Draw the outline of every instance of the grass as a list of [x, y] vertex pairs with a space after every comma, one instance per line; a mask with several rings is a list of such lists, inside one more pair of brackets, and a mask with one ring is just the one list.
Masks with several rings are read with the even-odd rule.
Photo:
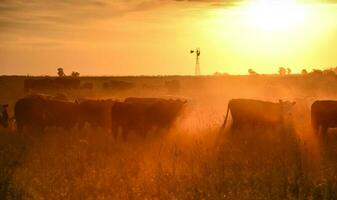
[[[331, 132], [327, 141], [323, 143], [310, 132], [307, 101], [298, 101], [295, 119], [295, 126], [279, 130], [245, 130], [234, 132], [227, 129], [219, 135], [218, 131], [226, 109], [223, 93], [216, 97], [217, 92], [208, 90], [215, 80], [211, 80], [209, 84], [203, 83], [203, 87], [198, 94], [191, 90], [185, 91], [191, 101], [185, 113], [170, 133], [161, 138], [149, 138], [145, 141], [133, 136], [128, 142], [116, 141], [113, 136], [101, 130], [86, 127], [82, 130], [65, 131], [57, 128], [51, 128], [44, 134], [31, 133], [22, 135], [2, 129], [0, 131], [0, 199], [231, 199], [235, 200], [254, 199], [323, 199], [328, 200], [337, 199], [337, 136]], [[262, 98], [267, 95], [261, 85], [253, 84], [245, 78], [247, 91], [233, 91], [233, 97], [238, 96], [260, 95]], [[101, 90], [77, 94], [71, 92], [70, 96], [85, 95], [92, 97], [115, 97], [115, 94], [105, 94]], [[20, 89], [13, 89], [13, 94], [6, 93], [1, 95], [12, 105], [18, 97], [23, 96]], [[19, 88], [18, 80], [10, 82], [6, 79], [7, 87]], [[278, 83], [275, 87], [283, 87], [279, 92], [283, 94], [291, 90]], [[130, 91], [122, 95], [130, 96], [140, 91]], [[303, 89], [302, 94], [306, 94], [309, 89]], [[288, 80], [290, 85], [294, 85], [293, 80]], [[324, 95], [329, 97], [331, 89]], [[158, 96], [163, 95], [165, 91], [161, 91]], [[319, 93], [325, 93], [322, 89]]]

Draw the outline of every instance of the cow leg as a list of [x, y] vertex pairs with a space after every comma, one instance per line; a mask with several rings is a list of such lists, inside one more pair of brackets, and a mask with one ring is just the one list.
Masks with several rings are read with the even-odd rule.
[[85, 122], [79, 122], [78, 125], [78, 129], [81, 130], [85, 127], [84, 126]]
[[324, 126], [321, 126], [320, 135], [323, 136], [321, 137], [325, 139], [327, 135], [328, 127]]
[[23, 127], [24, 127], [22, 123], [17, 123], [17, 131], [18, 133], [22, 133], [23, 131]]
[[123, 141], [125, 142], [127, 139], [128, 134], [130, 130], [126, 128], [122, 128], [122, 133]]
[[320, 135], [320, 127], [318, 126], [313, 126], [313, 128], [314, 134], [319, 135]]
[[231, 126], [231, 130], [234, 131], [238, 129], [238, 124], [237, 123], [233, 121]]
[[319, 133], [320, 129], [320, 126], [316, 120], [312, 119], [311, 124], [313, 130], [316, 135], [317, 135], [321, 134]]
[[147, 129], [142, 129], [140, 130], [141, 132], [142, 138], [145, 140], [148, 132], [150, 131]]
[[35, 125], [33, 128], [33, 129], [36, 133], [40, 134], [44, 133], [45, 127], [43, 125], [39, 124], [40, 125]]
[[116, 141], [118, 140], [119, 128], [117, 126], [113, 126], [110, 128], [111, 134], [113, 134]]

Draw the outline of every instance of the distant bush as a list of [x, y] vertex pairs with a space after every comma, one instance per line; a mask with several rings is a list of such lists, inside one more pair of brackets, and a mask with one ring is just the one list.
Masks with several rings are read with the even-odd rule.
[[306, 69], [302, 69], [301, 74], [303, 75], [307, 75], [308, 73]]
[[63, 77], [67, 75], [65, 74], [63, 68], [58, 68], [57, 70], [58, 72], [57, 73], [59, 77]]
[[252, 69], [251, 68], [249, 69], [248, 70], [249, 75], [258, 75], [258, 73]]
[[279, 75], [283, 76], [286, 75], [287, 70], [283, 67], [280, 67], [278, 71]]
[[322, 70], [317, 69], [313, 69], [309, 74], [309, 75], [314, 76], [322, 76], [323, 74]]
[[73, 71], [71, 74], [72, 77], [79, 77], [80, 75], [80, 73], [78, 72]]
[[229, 74], [225, 72], [224, 73], [218, 72], [216, 72], [212, 75], [215, 76], [228, 76]]
[[289, 76], [292, 72], [293, 71], [289, 68], [287, 68], [287, 73]]

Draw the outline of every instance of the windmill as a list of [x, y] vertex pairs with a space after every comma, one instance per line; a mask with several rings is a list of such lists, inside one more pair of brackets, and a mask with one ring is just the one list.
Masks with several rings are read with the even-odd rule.
[[199, 60], [200, 52], [200, 48], [195, 49], [197, 50], [190, 50], [190, 51], [191, 54], [195, 53], [196, 54], [196, 58], [195, 71], [195, 75], [198, 76], [200, 75], [200, 65]]

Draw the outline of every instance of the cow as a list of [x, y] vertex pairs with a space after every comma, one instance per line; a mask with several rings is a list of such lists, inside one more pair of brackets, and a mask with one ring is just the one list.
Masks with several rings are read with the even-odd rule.
[[[143, 98], [141, 97], [129, 97], [125, 99], [124, 102], [133, 103], [137, 103], [152, 104], [160, 102], [169, 102], [171, 101], [172, 102], [176, 100], [169, 99], [158, 98], [148, 97]], [[181, 101], [179, 100], [177, 100], [177, 101]]]
[[[156, 125], [162, 128], [168, 129], [172, 124], [174, 119], [175, 119], [174, 115], [179, 114], [180, 111], [182, 107], [187, 101], [185, 100], [178, 99], [174, 100], [174, 99], [152, 98], [150, 97], [146, 98], [132, 97], [128, 97], [130, 98], [126, 98], [124, 102], [133, 103], [139, 103], [144, 104], [151, 107], [149, 108], [152, 108], [148, 111], [151, 116], [153, 116], [154, 120], [156, 120]], [[161, 115], [163, 111], [165, 111], [165, 115]]]
[[337, 128], [337, 101], [329, 100], [322, 100], [318, 101], [315, 101], [311, 106], [311, 124], [313, 129], [316, 134], [321, 134], [324, 138], [327, 132], [329, 128]]
[[80, 89], [87, 90], [92, 90], [94, 88], [94, 84], [90, 82], [87, 82], [83, 84], [80, 86]]
[[30, 95], [20, 99], [16, 102], [14, 110], [15, 114], [16, 123], [18, 132], [22, 132], [25, 127], [33, 129], [35, 131], [43, 132], [47, 127], [61, 127], [67, 129], [73, 128], [79, 121], [79, 105], [72, 102], [55, 100], [48, 98], [48, 96], [38, 95]]
[[52, 96], [50, 96], [50, 99], [61, 101], [69, 101], [68, 97], [64, 94], [62, 93], [57, 93], [56, 95]]
[[258, 126], [266, 128], [273, 128], [285, 125], [286, 120], [291, 116], [291, 109], [295, 104], [297, 102], [291, 102], [285, 101], [285, 102], [281, 100], [277, 103], [270, 102], [258, 100], [248, 99], [233, 99], [229, 101], [226, 116], [223, 124], [221, 129], [223, 130], [225, 128], [228, 117], [230, 111], [232, 118], [232, 124], [231, 128], [235, 130], [244, 127], [254, 127]]
[[69, 77], [58, 77], [53, 80], [54, 82], [54, 89], [79, 89], [81, 84], [81, 82], [79, 78]]
[[0, 125], [4, 127], [5, 128], [7, 128], [9, 125], [9, 116], [7, 110], [8, 104], [3, 104], [5, 105], [0, 105]]
[[176, 93], [180, 91], [181, 87], [181, 85], [179, 81], [177, 80], [167, 80], [169, 81], [165, 81], [164, 86], [167, 89], [168, 93]]
[[111, 131], [117, 139], [119, 130], [121, 127], [123, 139], [126, 140], [127, 136], [129, 132], [133, 131], [138, 133], [145, 138], [147, 133], [154, 128], [165, 130], [169, 129], [178, 116], [180, 112], [181, 112], [186, 101], [177, 100], [173, 101], [163, 100], [157, 99], [153, 101], [153, 99], [137, 99], [129, 100], [122, 102], [115, 102], [111, 109]]
[[104, 82], [103, 84], [103, 88], [105, 89], [122, 90], [128, 90], [134, 88], [135, 84], [131, 82], [121, 81], [115, 80], [111, 80], [107, 82]]
[[111, 119], [110, 121], [111, 113], [110, 115], [111, 109], [111, 107], [115, 102], [116, 101], [109, 99], [105, 100], [77, 100], [76, 102], [78, 103], [80, 110], [80, 126], [82, 127], [84, 123], [87, 123], [94, 127], [100, 127], [109, 130]]
[[37, 78], [39, 79], [33, 78], [29, 78], [24, 80], [24, 92], [29, 92], [31, 90], [41, 91], [45, 91], [51, 89], [54, 85], [53, 79], [45, 77], [47, 78]]
[[24, 80], [24, 90], [25, 92], [29, 92], [30, 90], [41, 91], [55, 90], [64, 89], [76, 89], [80, 88], [80, 79], [78, 78], [66, 77], [62, 77], [54, 78], [46, 77], [44, 78], [28, 78]]

